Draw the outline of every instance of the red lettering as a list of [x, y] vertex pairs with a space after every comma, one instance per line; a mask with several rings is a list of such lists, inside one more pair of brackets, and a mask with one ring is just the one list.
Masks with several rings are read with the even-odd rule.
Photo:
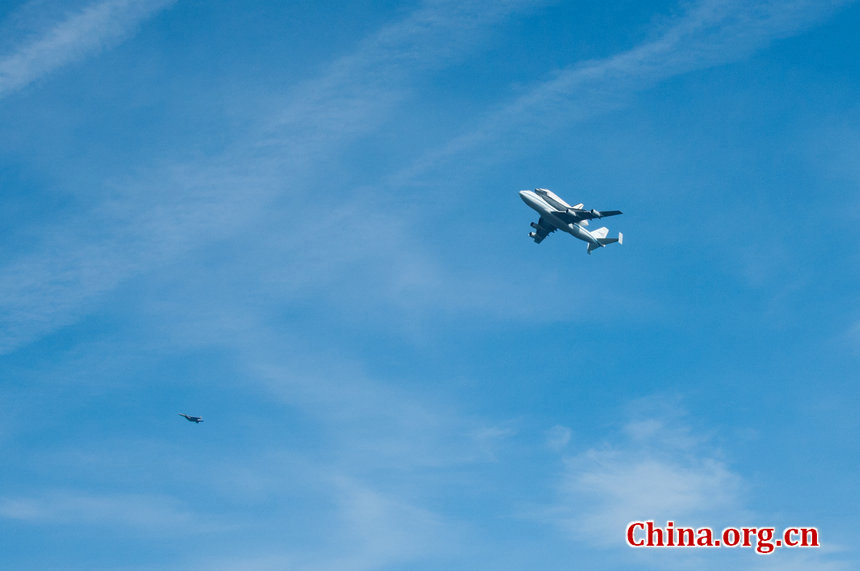
[[[817, 528], [800, 528], [801, 536], [801, 547], [820, 547], [818, 536], [818, 532]], [[811, 537], [811, 543], [807, 543], [807, 537]]]
[[[771, 542], [774, 536], [774, 528], [759, 528], [757, 536], [757, 542], [756, 551], [761, 554], [768, 554], [774, 551], [774, 544]], [[776, 541], [777, 545], [779, 545], [779, 541]]]
[[644, 540], [639, 540], [639, 542], [636, 541], [634, 536], [635, 528], [639, 527], [640, 529], [644, 529], [644, 524], [640, 522], [633, 522], [628, 525], [627, 530], [627, 541], [630, 546], [636, 547], [640, 547], [644, 545]]
[[696, 541], [696, 545], [700, 547], [710, 547], [714, 545], [713, 540], [713, 531], [709, 528], [700, 528], [698, 531], [698, 537]]
[[722, 535], [723, 544], [730, 547], [736, 547], [740, 541], [740, 533], [737, 529], [733, 528], [725, 528]]
[[712, 528], [675, 527], [675, 521], [667, 520], [664, 528], [658, 527], [653, 520], [630, 522], [626, 527], [626, 542], [632, 547], [738, 547], [753, 547], [758, 554], [769, 554], [781, 547], [820, 547], [818, 527], [793, 527], [785, 528], [781, 537], [776, 535], [776, 529], [772, 527], [725, 527], [720, 535], [716, 535]]
[[647, 521], [647, 528], [648, 540], [647, 547], [664, 547], [663, 538], [663, 530], [659, 528], [655, 528], [652, 521]]
[[694, 530], [691, 528], [677, 528], [678, 533], [679, 537], [678, 546], [682, 547], [687, 546], [695, 546], [694, 539]]

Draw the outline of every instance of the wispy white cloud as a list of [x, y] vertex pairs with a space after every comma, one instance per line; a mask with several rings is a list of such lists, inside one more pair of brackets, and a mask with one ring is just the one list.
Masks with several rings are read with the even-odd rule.
[[671, 407], [660, 403], [660, 399], [645, 399], [632, 403], [626, 419], [616, 432], [575, 453], [569, 445], [563, 458], [563, 470], [556, 483], [554, 504], [536, 511], [537, 519], [560, 528], [570, 541], [585, 544], [605, 554], [607, 568], [626, 568], [635, 563], [636, 567], [685, 568], [713, 565], [715, 561], [725, 561], [723, 553], [704, 559], [697, 553], [672, 550], [633, 551], [626, 545], [625, 532], [629, 522], [653, 520], [661, 526], [670, 520], [679, 525], [722, 527], [753, 522], [746, 504], [746, 482], [722, 457], [721, 452], [712, 439], [696, 433], [685, 419], [676, 402]]
[[431, 512], [352, 480], [340, 479], [337, 484], [335, 496], [338, 506], [338, 522], [342, 529], [337, 546], [332, 546], [332, 552], [320, 560], [318, 555], [309, 560], [308, 569], [376, 569], [420, 558], [425, 560], [433, 554], [450, 551], [456, 541], [454, 530], [440, 518]]
[[[93, 207], [67, 223], [44, 229], [44, 240], [25, 255], [8, 260], [0, 280], [0, 317], [4, 325], [0, 340], [0, 353], [7, 352], [30, 340], [78, 319], [95, 299], [130, 276], [215, 239], [222, 238], [267, 216], [267, 206], [276, 198], [289, 202], [313, 192], [307, 184], [310, 159], [323, 152], [334, 152], [340, 144], [377, 123], [415, 76], [453, 57], [462, 57], [462, 50], [475, 43], [478, 33], [516, 10], [529, 8], [531, 2], [430, 2], [402, 20], [384, 28], [357, 47], [353, 53], [330, 64], [319, 77], [298, 86], [286, 96], [281, 111], [263, 121], [269, 126], [234, 145], [219, 157], [177, 165], [159, 165], [143, 171], [130, 172], [125, 180], [108, 181]], [[120, 15], [151, 13], [155, 5], [116, 1], [100, 4], [59, 26], [62, 38], [96, 27], [112, 22]], [[24, 71], [48, 68], [22, 64], [39, 57], [18, 55], [6, 62], [9, 77], [35, 77], [36, 73]], [[45, 47], [18, 50], [22, 53], [47, 54], [60, 40], [43, 40]], [[289, 181], [289, 192], [284, 196], [285, 181]], [[318, 226], [307, 232], [320, 233]]]
[[[473, 417], [455, 403], [431, 390], [412, 387], [408, 390], [370, 374], [360, 361], [338, 352], [271, 329], [261, 320], [243, 333], [233, 335], [220, 328], [218, 334], [229, 339], [225, 347], [236, 352], [238, 363], [246, 377], [256, 382], [282, 403], [298, 410], [318, 424], [320, 433], [340, 465], [356, 470], [409, 472], [418, 469], [484, 461], [491, 457], [499, 440], [513, 433], [510, 427], [488, 427], [481, 418]], [[178, 330], [176, 342], [183, 343]], [[192, 326], [187, 332], [199, 328]]]
[[505, 448], [505, 444], [513, 437], [517, 434], [517, 429], [513, 420], [505, 423], [485, 426], [482, 426], [471, 432], [471, 442], [479, 448], [483, 454], [484, 458], [492, 462], [498, 462], [498, 451]]
[[[517, 134], [549, 130], [600, 114], [621, 105], [636, 93], [677, 75], [738, 60], [778, 39], [810, 27], [844, 4], [801, 1], [782, 4], [708, 1], [690, 4], [687, 12], [654, 32], [651, 39], [628, 51], [605, 59], [578, 63], [531, 87], [525, 94], [500, 105], [442, 146], [431, 150], [401, 170], [391, 174], [372, 187], [353, 190], [363, 200], [345, 201], [331, 212], [349, 213], [338, 230], [309, 244], [302, 243], [300, 257], [349, 257], [353, 264], [329, 264], [325, 272], [305, 274], [309, 281], [328, 279], [335, 282], [345, 275], [360, 281], [363, 267], [378, 280], [361, 291], [376, 292], [390, 304], [399, 304], [414, 324], [423, 307], [440, 316], [447, 310], [469, 310], [491, 315], [503, 308], [503, 317], [542, 321], [548, 318], [526, 299], [515, 305], [500, 302], [529, 286], [528, 280], [550, 281], [546, 271], [527, 277], [509, 276], [504, 280], [483, 278], [483, 267], [454, 268], [414, 241], [401, 221], [420, 215], [401, 205], [399, 221], [386, 221], [365, 204], [367, 196], [392, 196], [404, 188], [411, 188], [428, 173], [452, 168], [449, 159], [461, 165], [500, 160], [499, 154], [517, 150]], [[313, 233], [316, 221], [299, 221], [299, 234]], [[603, 295], [597, 287], [579, 294], [593, 298]], [[618, 308], [631, 301], [614, 299], [603, 305]], [[560, 320], [568, 316], [561, 310], [552, 316]], [[489, 144], [502, 139], [511, 142], [503, 146]], [[319, 252], [334, 245], [324, 256]], [[535, 137], [524, 137], [531, 145]], [[582, 291], [590, 285], [578, 283]], [[337, 233], [349, 234], [346, 240]]]
[[[305, 213], [296, 199], [309, 193], [308, 167], [319, 154], [332, 154], [345, 142], [380, 123], [418, 75], [459, 57], [489, 25], [531, 5], [526, 2], [494, 3], [439, 3], [428, 3], [403, 19], [371, 35], [351, 54], [333, 62], [317, 78], [297, 86], [263, 132], [255, 133], [215, 159], [133, 173], [108, 185], [114, 197], [67, 224], [45, 229], [45, 239], [26, 255], [8, 260], [0, 285], [0, 313], [4, 322], [0, 353], [78, 319], [94, 301], [128, 277], [244, 227], [274, 227], [267, 206], [276, 198], [294, 209], [277, 226], [289, 225], [293, 232], [281, 237], [282, 254], [294, 255], [291, 266], [301, 265], [312, 271], [290, 272], [291, 291], [305, 283], [305, 292], [360, 267], [378, 281], [365, 290], [396, 304], [402, 300], [404, 312], [424, 307], [458, 309], [465, 307], [491, 312], [525, 284], [502, 282], [452, 268], [410, 238], [407, 229], [373, 215], [372, 207], [345, 200], [326, 213], [342, 220], [341, 231], [320, 228], [315, 213]], [[633, 93], [674, 75], [740, 58], [770, 41], [805, 28], [842, 3], [802, 3], [750, 5], [744, 3], [700, 2], [650, 42], [611, 58], [574, 65], [491, 113], [461, 136], [376, 185], [372, 191], [385, 197], [443, 159], [471, 150], [506, 130], [540, 122], [542, 117], [574, 119], [592, 115]], [[138, 4], [116, 2], [96, 5], [105, 7], [98, 14], [143, 13]], [[521, 305], [516, 308], [532, 318], [535, 312]], [[278, 236], [265, 237], [275, 251]], [[314, 236], [314, 240], [293, 240], [297, 236]], [[269, 280], [280, 279], [270, 270]], [[367, 194], [366, 187], [353, 192]]]
[[677, 397], [662, 394], [629, 402], [617, 430], [586, 449], [563, 457], [563, 470], [557, 482], [555, 504], [541, 512], [540, 518], [562, 529], [570, 540], [600, 548], [619, 569], [632, 565], [666, 569], [732, 565], [742, 560], [744, 565], [754, 569], [788, 567], [800, 569], [846, 569], [851, 567], [838, 545], [812, 552], [800, 550], [779, 550], [765, 557], [746, 551], [725, 550], [695, 551], [671, 550], [635, 550], [626, 545], [625, 532], [629, 522], [653, 520], [660, 527], [673, 520], [676, 526], [707, 527], [717, 530], [730, 526], [779, 526], [781, 522], [757, 511], [750, 503], [754, 485], [727, 461], [717, 440], [709, 432], [694, 428]]
[[60, 22], [22, 38], [21, 42], [12, 46], [8, 53], [0, 54], [0, 98], [20, 89], [62, 67], [107, 49], [121, 42], [133, 34], [141, 23], [172, 4], [176, 0], [109, 0], [90, 4], [70, 13]]
[[492, 31], [493, 27], [513, 14], [530, 10], [547, 2], [539, 0], [508, 0], [500, 2], [435, 0], [424, 3], [405, 18], [382, 28], [362, 41], [353, 52], [333, 61], [320, 76], [297, 87], [288, 100], [274, 116], [267, 118], [268, 127], [255, 145], [257, 153], [264, 149], [277, 155], [283, 152], [285, 145], [293, 153], [300, 142], [300, 155], [306, 160], [315, 159], [322, 150], [331, 150], [333, 145], [386, 121], [386, 112], [409, 94], [416, 78], [441, 66], [461, 60]]
[[536, 84], [524, 94], [498, 107], [461, 135], [429, 153], [399, 174], [399, 178], [412, 178], [444, 161], [480, 146], [487, 140], [497, 139], [511, 133], [519, 134], [552, 131], [562, 126], [593, 117], [621, 105], [637, 92], [651, 87], [671, 77], [728, 63], [743, 58], [777, 40], [811, 27], [853, 0], [769, 2], [705, 0], [689, 4], [689, 9], [680, 17], [670, 22], [649, 41], [609, 58], [577, 63]]
[[662, 522], [669, 520], [697, 525], [720, 525], [729, 514], [736, 519], [744, 519], [743, 480], [722, 459], [707, 439], [692, 437], [687, 426], [653, 419], [628, 423], [624, 428], [625, 435], [601, 446], [585, 450], [564, 460], [565, 469], [560, 488], [563, 497], [559, 522], [576, 538], [603, 546], [623, 545], [625, 527], [631, 521], [652, 520]]
[[[686, 4], [687, 11], [654, 31], [649, 40], [625, 52], [603, 59], [577, 63], [530, 87], [525, 94], [499, 105], [474, 123], [466, 125], [464, 133], [433, 149], [372, 187], [372, 194], [390, 196], [404, 187], [411, 187], [429, 173], [452, 168], [450, 161], [456, 161], [458, 170], [466, 164], [499, 161], [501, 154], [515, 152], [518, 138], [534, 143], [535, 136], [519, 137], [525, 133], [536, 135], [595, 116], [622, 105], [636, 93], [672, 77], [742, 59], [777, 39], [795, 34], [816, 24], [848, 1], [837, 1], [824, 3], [800, 0], [783, 4], [706, 1]], [[517, 317], [539, 322], [547, 318], [525, 299], [515, 306], [501, 302], [529, 285], [517, 282], [518, 276], [508, 276], [506, 280], [482, 280], [482, 268], [454, 269], [416, 246], [395, 222], [385, 232], [387, 240], [372, 238], [386, 222], [375, 222], [362, 229], [359, 220], [373, 220], [374, 214], [358, 204], [345, 203], [358, 215], [345, 222], [344, 228], [357, 237], [351, 244], [367, 246], [361, 250], [379, 275], [386, 275], [385, 264], [373, 264], [374, 253], [390, 260], [402, 252], [410, 253], [411, 263], [400, 261], [386, 266], [397, 270], [398, 277], [376, 285], [372, 290], [390, 294], [392, 289], [402, 288], [408, 295], [385, 295], [388, 303], [406, 299], [411, 308], [431, 308], [435, 315], [444, 314], [444, 308], [468, 309], [489, 315], [503, 306], [506, 318]], [[603, 306], [618, 307], [629, 304], [630, 300], [613, 299]], [[594, 299], [602, 294], [598, 287], [587, 291], [587, 297]], [[549, 280], [544, 270], [529, 280]], [[407, 208], [400, 208], [401, 220], [412, 215]], [[553, 315], [560, 320], [567, 317], [563, 310]], [[502, 146], [490, 144], [499, 140], [510, 141]], [[371, 189], [359, 189], [355, 192], [371, 193]], [[576, 287], [586, 289], [588, 284], [578, 283]]]
[[97, 494], [69, 491], [50, 491], [35, 497], [0, 497], [0, 518], [12, 520], [27, 524], [55, 524], [72, 525], [125, 526], [153, 531], [174, 529], [180, 527], [188, 531], [214, 529], [213, 522], [204, 523], [191, 512], [183, 508], [176, 500], [164, 496], [116, 494]]
[[570, 428], [560, 425], [556, 425], [547, 431], [546, 436], [546, 445], [552, 450], [557, 452], [560, 451], [566, 447], [570, 441], [572, 434], [572, 432]]
[[[256, 177], [237, 175], [213, 167], [217, 180], [203, 181], [183, 171], [171, 172], [171, 188], [147, 191], [134, 186], [114, 190], [113, 196], [93, 207], [85, 216], [47, 230], [44, 240], [25, 255], [10, 259], [3, 265], [0, 277], [0, 318], [4, 325], [0, 338], [0, 353], [6, 352], [25, 341], [74, 321], [86, 310], [93, 299], [110, 290], [127, 277], [181, 252], [185, 252], [217, 234], [231, 231], [240, 224], [259, 206], [237, 194], [233, 189], [254, 183]], [[180, 186], [182, 198], [171, 195]], [[212, 200], [210, 193], [218, 193], [222, 200]]]
[[183, 562], [183, 568], [253, 569], [291, 569], [316, 570], [339, 569], [354, 571], [405, 566], [416, 561], [426, 562], [438, 557], [446, 557], [460, 548], [457, 528], [431, 511], [393, 493], [382, 491], [378, 485], [371, 485], [343, 475], [318, 474], [325, 491], [325, 501], [319, 507], [324, 511], [333, 510], [326, 516], [325, 533], [317, 533], [309, 543], [284, 542], [279, 545], [267, 545], [251, 552], [244, 546], [231, 542], [216, 556], [209, 559], [196, 557]]

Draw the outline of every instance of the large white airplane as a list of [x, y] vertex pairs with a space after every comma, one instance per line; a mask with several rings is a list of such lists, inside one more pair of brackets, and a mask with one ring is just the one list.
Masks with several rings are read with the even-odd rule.
[[585, 210], [582, 203], [572, 206], [567, 203], [548, 189], [537, 188], [533, 190], [523, 190], [518, 193], [523, 201], [540, 214], [539, 222], [530, 224], [534, 231], [528, 234], [537, 243], [542, 242], [548, 234], [560, 229], [587, 243], [587, 253], [591, 254], [593, 250], [615, 242], [622, 243], [623, 235], [620, 231], [617, 238], [607, 238], [608, 228], [602, 227], [592, 231], [585, 230], [589, 220], [622, 214], [619, 210], [607, 211]]

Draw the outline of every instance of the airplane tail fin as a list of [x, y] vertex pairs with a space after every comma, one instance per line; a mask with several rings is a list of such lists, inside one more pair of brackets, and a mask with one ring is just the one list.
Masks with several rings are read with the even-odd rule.
[[620, 231], [617, 238], [607, 238], [608, 229], [604, 227], [597, 230], [591, 233], [597, 238], [598, 244], [588, 243], [587, 252], [589, 255], [595, 249], [599, 247], [603, 247], [609, 244], [617, 242], [622, 245], [623, 241], [623, 235]]

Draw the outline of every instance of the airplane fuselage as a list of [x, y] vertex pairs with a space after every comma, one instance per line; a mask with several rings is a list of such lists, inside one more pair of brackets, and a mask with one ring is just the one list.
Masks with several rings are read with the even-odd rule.
[[568, 223], [559, 218], [556, 214], [558, 210], [536, 193], [530, 190], [523, 190], [518, 193], [522, 200], [530, 207], [539, 213], [545, 222], [560, 230], [564, 231], [583, 241], [599, 246], [601, 246], [597, 239], [587, 230], [578, 223]]

